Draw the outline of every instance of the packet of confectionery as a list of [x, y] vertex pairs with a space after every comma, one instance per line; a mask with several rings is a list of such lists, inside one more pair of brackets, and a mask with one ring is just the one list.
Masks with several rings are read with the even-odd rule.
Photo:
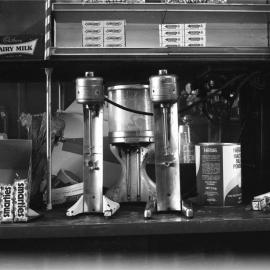
[[14, 218], [13, 209], [14, 204], [13, 199], [14, 193], [14, 189], [13, 185], [2, 185], [4, 184], [0, 185], [0, 223], [9, 223], [13, 222], [13, 216]]
[[29, 193], [29, 186], [28, 179], [16, 179], [14, 183], [14, 222], [27, 222], [28, 220], [28, 213]]

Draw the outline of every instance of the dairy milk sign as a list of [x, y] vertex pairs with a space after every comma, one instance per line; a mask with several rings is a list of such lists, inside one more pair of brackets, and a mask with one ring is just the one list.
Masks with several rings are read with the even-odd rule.
[[5, 57], [3, 58], [10, 57], [35, 57], [39, 53], [41, 57], [40, 51], [41, 51], [39, 44], [40, 43], [39, 38], [35, 37], [24, 37], [10, 36], [6, 36], [4, 37], [0, 37], [0, 57]]
[[32, 41], [18, 44], [11, 44], [7, 45], [3, 44], [0, 44], [0, 55], [9, 54], [28, 54], [33, 55], [36, 47], [37, 41], [37, 39]]

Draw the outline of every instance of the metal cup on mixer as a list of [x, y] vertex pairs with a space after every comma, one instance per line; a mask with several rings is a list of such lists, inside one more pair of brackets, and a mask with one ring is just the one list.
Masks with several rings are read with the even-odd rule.
[[117, 85], [108, 88], [108, 99], [120, 106], [113, 105], [109, 102], [109, 138], [111, 151], [121, 164], [122, 170], [122, 175], [118, 182], [105, 194], [110, 198], [118, 202], [146, 202], [150, 198], [155, 197], [155, 185], [148, 176], [145, 169], [147, 156], [153, 151], [154, 134], [153, 131], [153, 117], [142, 112], [152, 113], [152, 104], [150, 100], [149, 89], [149, 85], [134, 84], [130, 85]]

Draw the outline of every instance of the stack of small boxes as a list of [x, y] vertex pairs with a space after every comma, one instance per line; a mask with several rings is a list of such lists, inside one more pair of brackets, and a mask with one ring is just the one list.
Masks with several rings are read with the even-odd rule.
[[184, 45], [184, 25], [182, 24], [160, 24], [159, 26], [160, 46], [161, 47], [183, 47]]
[[185, 42], [184, 46], [187, 47], [205, 47], [206, 45], [206, 24], [204, 23], [192, 23], [190, 24], [185, 24]]
[[83, 47], [100, 48], [106, 47], [117, 48], [124, 47], [126, 46], [125, 29], [125, 20], [112, 20], [110, 21], [82, 21], [82, 43]]
[[206, 24], [204, 23], [192, 23], [188, 24], [159, 24], [160, 47], [205, 47], [206, 45]]

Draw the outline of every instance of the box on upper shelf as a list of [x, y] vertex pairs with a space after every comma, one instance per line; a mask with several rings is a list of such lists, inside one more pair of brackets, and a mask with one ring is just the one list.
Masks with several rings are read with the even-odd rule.
[[126, 24], [125, 20], [108, 20], [104, 21], [82, 21], [82, 47], [91, 47], [95, 48], [104, 47], [125, 47], [126, 43], [125, 38], [125, 24]]

